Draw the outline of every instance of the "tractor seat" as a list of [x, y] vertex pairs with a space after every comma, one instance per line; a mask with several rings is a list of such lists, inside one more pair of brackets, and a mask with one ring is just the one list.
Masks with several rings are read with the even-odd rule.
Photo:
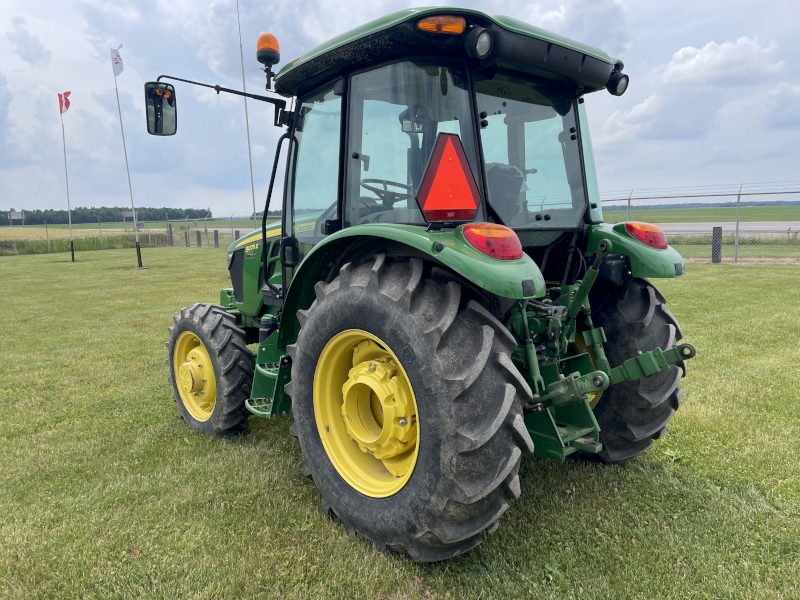
[[490, 201], [492, 206], [506, 223], [510, 224], [523, 212], [521, 198], [524, 199], [523, 194], [527, 188], [524, 177], [519, 168], [506, 164], [494, 162], [486, 164], [486, 174]]

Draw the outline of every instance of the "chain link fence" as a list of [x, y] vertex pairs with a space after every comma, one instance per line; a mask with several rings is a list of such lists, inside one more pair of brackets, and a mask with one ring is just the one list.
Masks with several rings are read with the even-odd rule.
[[[261, 227], [261, 214], [254, 220], [251, 213], [235, 213], [224, 218], [166, 220], [158, 222], [142, 221], [137, 226], [141, 248], [156, 247], [190, 247], [227, 249], [233, 241]], [[70, 252], [68, 225], [43, 225], [27, 226], [13, 225], [0, 228], [0, 256], [65, 252]], [[73, 225], [72, 232], [76, 251], [87, 251], [126, 248], [135, 248], [136, 235], [133, 222], [121, 222]], [[277, 222], [277, 215], [268, 219], [268, 224]]]
[[[750, 260], [770, 260], [800, 261], [800, 182], [776, 183], [636, 190], [601, 194], [605, 222], [643, 221], [658, 225], [666, 232], [670, 244], [688, 259], [710, 259], [715, 262], [746, 262]], [[254, 221], [252, 213], [234, 213], [225, 217], [190, 219], [155, 222], [144, 221], [137, 224], [141, 247], [190, 247], [226, 249], [232, 241], [261, 227], [261, 214]], [[69, 251], [69, 231], [66, 225], [36, 226], [13, 225], [0, 228], [0, 255], [11, 255]], [[135, 247], [133, 224], [123, 222], [73, 225], [76, 251]], [[268, 222], [275, 223], [280, 216], [271, 212]]]
[[643, 221], [658, 225], [665, 231], [670, 245], [677, 249], [685, 259], [710, 259], [714, 262], [743, 262], [766, 259], [794, 261], [800, 260], [800, 182], [781, 182], [776, 183], [638, 190], [601, 194], [604, 219], [608, 222]]

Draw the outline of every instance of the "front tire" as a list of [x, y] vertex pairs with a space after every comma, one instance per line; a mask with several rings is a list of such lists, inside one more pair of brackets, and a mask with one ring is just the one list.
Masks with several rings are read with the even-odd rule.
[[174, 326], [169, 328], [170, 338], [166, 344], [168, 351], [167, 365], [169, 369], [169, 380], [180, 415], [190, 426], [199, 431], [221, 437], [228, 437], [238, 433], [248, 426], [248, 413], [244, 403], [249, 397], [253, 374], [251, 358], [252, 354], [246, 345], [244, 332], [236, 326], [236, 319], [220, 306], [199, 303], [182, 309], [180, 315], [174, 316]]
[[[379, 549], [406, 552], [416, 561], [440, 561], [467, 551], [480, 543], [482, 531], [493, 532], [507, 507], [507, 498], [520, 496], [518, 473], [521, 455], [534, 449], [521, 415], [521, 403], [531, 398], [531, 391], [509, 359], [516, 343], [506, 329], [477, 302], [464, 298], [462, 287], [437, 268], [431, 269], [418, 259], [392, 261], [379, 254], [373, 262], [358, 267], [347, 263], [333, 282], [316, 285], [316, 299], [308, 311], [298, 311], [301, 328], [296, 344], [287, 347], [293, 359], [292, 382], [286, 387], [293, 400], [294, 425], [290, 431], [298, 438], [305, 458], [304, 471], [321, 491], [323, 508], [335, 512], [347, 529], [371, 540]], [[398, 429], [387, 433], [387, 428], [404, 420], [417, 431]], [[397, 402], [406, 407], [395, 414]]]
[[[594, 413], [600, 427], [600, 442], [604, 445], [599, 457], [606, 462], [613, 463], [624, 461], [641, 454], [666, 432], [667, 425], [681, 404], [682, 393], [679, 384], [686, 371], [685, 362], [672, 365], [668, 370], [638, 380], [619, 383], [603, 392], [594, 408]], [[645, 279], [634, 279], [624, 295], [616, 300], [592, 299], [592, 305], [600, 306], [593, 314], [594, 325], [603, 327], [607, 336], [606, 353], [612, 367], [618, 366], [626, 360], [659, 347], [663, 350], [673, 349], [682, 337], [681, 330], [675, 318], [667, 307], [663, 295]]]

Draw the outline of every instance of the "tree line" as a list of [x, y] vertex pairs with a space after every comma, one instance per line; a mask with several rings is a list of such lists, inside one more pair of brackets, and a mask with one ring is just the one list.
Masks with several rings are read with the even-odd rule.
[[[142, 207], [137, 209], [139, 221], [164, 221], [166, 215], [170, 220], [199, 219], [207, 216], [211, 218], [211, 211], [206, 209], [149, 208]], [[130, 211], [130, 207], [110, 207], [90, 208], [80, 207], [71, 210], [73, 224], [85, 223], [110, 222], [121, 222], [123, 211]], [[68, 214], [66, 210], [24, 210], [24, 225], [63, 224], [68, 224]], [[14, 207], [7, 210], [0, 210], [0, 226], [10, 225], [8, 211], [15, 212]], [[14, 219], [14, 225], [19, 225], [20, 221]]]

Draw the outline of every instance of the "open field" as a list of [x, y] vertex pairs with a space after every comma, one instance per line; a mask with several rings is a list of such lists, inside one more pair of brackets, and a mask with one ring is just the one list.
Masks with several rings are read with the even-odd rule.
[[[183, 228], [187, 223], [189, 227], [193, 227], [193, 222], [196, 221], [199, 228], [205, 228], [205, 221], [202, 219], [189, 219], [185, 222], [182, 220], [172, 220], [173, 229]], [[133, 228], [132, 222], [129, 220], [126, 222], [114, 222], [102, 223], [103, 228], [127, 230], [132, 232]], [[231, 220], [222, 220], [208, 220], [207, 224], [209, 229], [231, 229]], [[253, 227], [253, 219], [247, 219], [235, 218], [233, 221], [233, 228], [244, 230]], [[154, 229], [166, 229], [166, 221], [142, 221], [146, 227], [150, 227]], [[73, 223], [73, 230], [78, 229], [97, 229], [97, 223]], [[49, 227], [60, 229], [68, 229], [68, 224], [54, 224]], [[26, 225], [25, 227], [44, 227], [41, 225]], [[260, 226], [260, 219], [256, 224]], [[20, 227], [16, 224], [14, 228]]]
[[[46, 240], [45, 226], [29, 226], [21, 227], [15, 226], [13, 227], [0, 227], [0, 240]], [[73, 238], [94, 238], [99, 237], [99, 231], [96, 224], [89, 227], [73, 227]], [[121, 224], [109, 224], [102, 225], [103, 236], [126, 233], [133, 235], [133, 227], [129, 223], [126, 231]], [[67, 226], [48, 226], [48, 233], [51, 239], [69, 239], [69, 230]], [[213, 230], [217, 229], [221, 235], [226, 234], [230, 239], [230, 226], [217, 224], [213, 226], [209, 223], [209, 235], [213, 235]], [[251, 220], [239, 226], [234, 226], [242, 235], [253, 230], [253, 224]], [[163, 233], [167, 230], [165, 224], [161, 222], [160, 227], [156, 224], [149, 225], [153, 233]], [[182, 224], [179, 228], [177, 223], [173, 223], [173, 231], [182, 232]], [[198, 228], [192, 228], [192, 236], [195, 230], [206, 231], [200, 222]], [[147, 236], [147, 229], [139, 229], [140, 236]]]
[[323, 515], [316, 487], [303, 476], [300, 446], [288, 434], [291, 416], [268, 421], [252, 419], [250, 433], [225, 442], [195, 433], [179, 420], [166, 379], [164, 342], [174, 313], [195, 301], [217, 301], [219, 288], [228, 284], [224, 253], [172, 248], [146, 251], [147, 270], [133, 270], [130, 250], [80, 253], [74, 265], [63, 255], [0, 257], [0, 278], [6, 291], [0, 335], [0, 597], [77, 598], [464, 598], [800, 598], [800, 408], [796, 389], [800, 374], [800, 266], [689, 265], [685, 278], [658, 283], [699, 356], [690, 363], [683, 404], [665, 437], [642, 456], [620, 467], [572, 462], [562, 465], [531, 456], [522, 462], [522, 499], [513, 502], [498, 531], [473, 553], [444, 563], [417, 566], [398, 555], [383, 556], [361, 538], [348, 536], [340, 522]]
[[[630, 220], [654, 223], [684, 223], [707, 222], [734, 222], [736, 218], [736, 207], [690, 208], [659, 209], [645, 210], [637, 209], [634, 205], [631, 209]], [[800, 221], [800, 205], [783, 205], [781, 206], [744, 206], [740, 208], [740, 221], [745, 222], [772, 221]], [[626, 209], [616, 210], [609, 208], [603, 208], [603, 215], [605, 222], [616, 223], [628, 220]]]

